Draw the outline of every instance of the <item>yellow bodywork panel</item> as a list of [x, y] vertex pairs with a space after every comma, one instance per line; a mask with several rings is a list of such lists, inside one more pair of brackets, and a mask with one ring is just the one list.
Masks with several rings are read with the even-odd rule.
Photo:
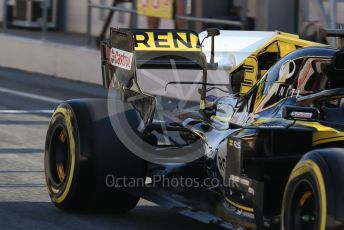
[[314, 146], [327, 143], [338, 141], [344, 141], [344, 132], [343, 132], [331, 127], [323, 125], [317, 122], [315, 122], [297, 121], [295, 124], [313, 128], [316, 130], [313, 134], [312, 141], [312, 145]]
[[234, 73], [240, 69], [244, 68], [244, 74], [240, 89], [240, 94], [246, 94], [257, 82], [268, 70], [266, 66], [267, 65], [259, 66], [259, 57], [262, 57], [262, 55], [271, 53], [273, 54], [275, 53], [278, 59], [282, 58], [291, 52], [297, 49], [310, 46], [325, 46], [325, 45], [301, 39], [296, 35], [280, 32], [278, 32], [272, 39], [267, 42], [261, 47], [254, 52], [251, 56], [246, 59], [241, 63], [231, 70], [231, 74]]
[[290, 44], [285, 42], [278, 42], [279, 46], [279, 56], [282, 57], [286, 56], [288, 54], [293, 51], [297, 49], [295, 45], [294, 44]]
[[258, 64], [258, 60], [253, 56], [251, 56], [244, 61], [244, 70], [245, 68], [244, 77], [244, 81], [241, 85], [241, 92], [246, 93], [250, 90], [254, 83], [255, 84], [257, 82]]
[[[314, 130], [312, 138], [312, 146], [317, 146], [317, 145], [329, 143], [337, 141], [344, 141], [344, 132], [328, 126], [322, 124], [318, 122], [304, 121], [297, 121], [292, 125], [295, 126], [299, 126], [313, 128]], [[262, 118], [259, 118], [250, 125], [253, 125], [258, 126], [263, 124], [267, 122], [277, 122], [283, 120], [283, 118], [266, 118], [260, 117]]]

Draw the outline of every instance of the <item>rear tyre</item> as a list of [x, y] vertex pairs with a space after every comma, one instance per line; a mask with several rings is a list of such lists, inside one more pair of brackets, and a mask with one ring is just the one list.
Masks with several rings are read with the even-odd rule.
[[[114, 178], [131, 178], [144, 180], [145, 176], [145, 165], [144, 161], [133, 154], [120, 142], [112, 128], [110, 119], [107, 113], [107, 100], [99, 99], [71, 101], [62, 104], [57, 108], [52, 117], [49, 126], [46, 139], [45, 158], [45, 169], [46, 181], [50, 197], [55, 206], [65, 211], [108, 212], [126, 212], [134, 208], [139, 200], [139, 198], [115, 188], [113, 182]], [[108, 179], [111, 178], [110, 185]]]

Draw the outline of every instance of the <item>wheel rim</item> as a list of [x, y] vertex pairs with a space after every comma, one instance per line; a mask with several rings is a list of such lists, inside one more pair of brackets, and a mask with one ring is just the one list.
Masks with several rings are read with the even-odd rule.
[[291, 200], [290, 213], [289, 218], [290, 216], [290, 221], [291, 227], [296, 230], [310, 230], [317, 229], [318, 223], [317, 225], [318, 220], [319, 212], [318, 214], [319, 206], [316, 197], [311, 185], [306, 181], [300, 181], [295, 188], [294, 193]]
[[51, 146], [50, 150], [49, 159], [50, 179], [54, 187], [61, 187], [65, 182], [69, 172], [69, 143], [66, 128], [61, 125], [56, 127], [53, 133], [51, 141]]

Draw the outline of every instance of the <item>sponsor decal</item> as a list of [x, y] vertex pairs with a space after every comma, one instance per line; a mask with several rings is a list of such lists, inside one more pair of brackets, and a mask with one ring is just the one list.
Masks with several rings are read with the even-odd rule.
[[197, 51], [201, 50], [199, 43], [199, 39], [197, 34], [191, 31], [169, 31], [164, 30], [160, 31], [134, 31], [135, 45], [135, 50], [138, 51]]
[[294, 74], [296, 70], [296, 65], [294, 61], [292, 60], [287, 60], [281, 67], [279, 73], [279, 77], [278, 81], [283, 82], [284, 82], [288, 79], [292, 77], [293, 77]]
[[313, 113], [305, 112], [291, 112], [291, 117], [295, 118], [306, 119], [311, 119], [313, 117]]
[[132, 65], [133, 53], [114, 48], [112, 48], [111, 47], [109, 61], [110, 59], [110, 64], [117, 67], [128, 70], [131, 70]]

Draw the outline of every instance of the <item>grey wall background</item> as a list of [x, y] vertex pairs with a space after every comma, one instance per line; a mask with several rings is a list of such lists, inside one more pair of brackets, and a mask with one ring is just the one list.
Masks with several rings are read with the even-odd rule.
[[295, 19], [296, 12], [295, 11], [296, 6], [294, 0], [256, 0], [260, 3], [256, 5], [256, 30], [278, 30], [286, 32], [292, 32], [290, 33], [296, 32]]

